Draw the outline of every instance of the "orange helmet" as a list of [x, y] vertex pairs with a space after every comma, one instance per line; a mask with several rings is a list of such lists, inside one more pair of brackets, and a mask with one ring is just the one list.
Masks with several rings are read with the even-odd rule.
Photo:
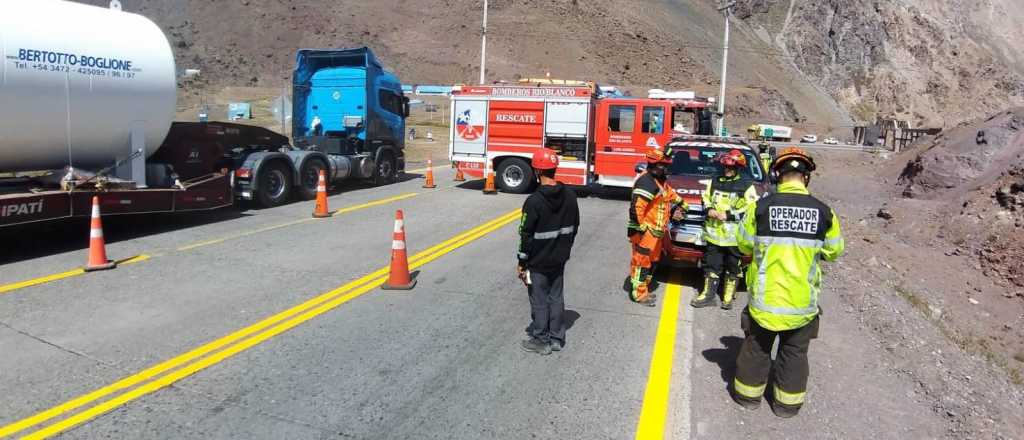
[[557, 169], [559, 162], [558, 154], [553, 150], [547, 148], [543, 148], [533, 153], [531, 164], [534, 169], [544, 170]]
[[739, 149], [734, 149], [719, 156], [719, 162], [725, 167], [734, 167], [745, 168], [747, 165], [747, 160], [744, 154]]
[[654, 163], [671, 164], [673, 159], [673, 153], [671, 147], [665, 147], [664, 151], [660, 149], [654, 148], [647, 151], [646, 156], [648, 163]]
[[797, 147], [788, 147], [779, 152], [771, 167], [772, 171], [782, 174], [791, 171], [797, 171], [808, 174], [816, 170], [816, 165], [812, 157], [802, 149]]

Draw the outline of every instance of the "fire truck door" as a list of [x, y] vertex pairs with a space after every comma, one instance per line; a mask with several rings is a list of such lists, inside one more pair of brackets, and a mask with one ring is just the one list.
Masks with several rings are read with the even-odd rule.
[[587, 160], [589, 156], [588, 146], [589, 122], [591, 106], [589, 101], [548, 101], [545, 105], [545, 146], [558, 151], [561, 160], [560, 165], [556, 173], [556, 179], [564, 183], [574, 185], [587, 185]]
[[486, 154], [487, 114], [488, 102], [483, 100], [457, 100], [453, 101], [452, 124], [452, 154], [481, 155]]
[[636, 144], [639, 137], [641, 117], [639, 105], [632, 103], [614, 103], [607, 102], [601, 103], [595, 124], [597, 133], [595, 137], [596, 149], [594, 153], [594, 173], [607, 182], [609, 178], [619, 181], [620, 185], [631, 185], [635, 171], [636, 165], [644, 160], [644, 151]]
[[644, 105], [642, 109], [641, 130], [641, 134], [638, 140], [642, 142], [643, 152], [648, 148], [663, 148], [671, 139], [671, 110], [668, 106], [662, 105]]

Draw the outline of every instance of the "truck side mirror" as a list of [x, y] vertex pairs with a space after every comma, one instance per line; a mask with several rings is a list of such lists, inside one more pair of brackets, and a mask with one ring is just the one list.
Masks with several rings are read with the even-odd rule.
[[403, 117], [408, 118], [411, 113], [410, 106], [410, 102], [408, 97], [403, 97]]

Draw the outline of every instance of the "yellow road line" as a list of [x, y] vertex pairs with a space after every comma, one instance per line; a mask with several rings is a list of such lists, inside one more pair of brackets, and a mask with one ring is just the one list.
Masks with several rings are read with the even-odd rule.
[[[415, 173], [424, 172], [428, 170], [428, 169], [429, 168], [426, 167], [417, 169], [409, 170], [405, 170], [404, 173]], [[442, 164], [436, 164], [432, 167], [435, 169], [442, 168], [451, 168], [451, 163], [444, 163]]]
[[[191, 244], [177, 248], [177, 251], [185, 251], [197, 248], [220, 243], [227, 241], [270, 231], [296, 225], [319, 220], [311, 217], [285, 223], [233, 234], [223, 237], [204, 241]], [[352, 206], [336, 210], [331, 214], [334, 216], [382, 205], [413, 197], [418, 195], [418, 193], [413, 192]]]
[[[285, 326], [280, 322], [304, 316], [312, 310], [318, 310], [330, 304], [331, 306], [309, 317], [316, 316], [382, 284], [387, 279], [388, 267], [384, 267], [354, 281], [230, 334], [111, 384], [19, 421], [0, 428], [0, 437], [16, 433], [88, 404], [109, 395], [142, 383], [157, 376], [264, 330], [272, 326]], [[417, 268], [519, 218], [519, 210], [515, 210], [442, 242], [411, 257], [410, 268]], [[59, 425], [65, 430], [87, 419], [80, 418], [80, 414], [92, 414], [90, 418], [103, 413], [123, 403], [113, 403], [121, 400], [123, 395], [47, 428], [48, 432]], [[291, 325], [266, 337], [272, 336], [295, 326]], [[167, 385], [163, 384], [141, 395], [146, 394]], [[102, 407], [107, 409], [94, 414], [95, 410]], [[274, 332], [273, 328], [263, 333]], [[162, 379], [151, 383], [162, 383]], [[135, 393], [144, 386], [130, 392]], [[205, 365], [195, 370], [200, 371]], [[178, 378], [166, 383], [173, 383]], [[259, 334], [252, 339], [260, 338]]]
[[401, 200], [413, 197], [418, 195], [418, 193], [408, 193], [397, 196], [388, 198], [366, 203], [364, 204], [338, 209], [333, 212], [331, 216], [335, 216], [359, 210], [390, 203]]
[[[80, 268], [61, 273], [49, 275], [15, 283], [0, 286], [0, 294], [2, 294], [21, 289], [81, 275], [85, 273], [84, 269]], [[148, 260], [152, 257], [144, 254], [117, 261], [118, 265], [128, 265]]]
[[667, 284], [657, 331], [644, 398], [635, 438], [641, 440], [664, 439], [670, 392], [670, 383], [676, 336], [681, 290], [681, 286], [676, 279]]
[[[184, 251], [220, 243], [231, 240], [317, 220], [312, 217], [234, 234], [227, 236], [195, 243], [177, 248], [176, 251]], [[85, 274], [84, 270], [79, 268], [60, 273], [40, 277], [29, 280], [4, 285], [0, 285], [0, 295], [13, 291]], [[356, 211], [386, 204], [410, 198], [418, 195], [418, 193], [412, 192], [339, 209], [333, 211], [332, 216], [336, 216]], [[152, 257], [148, 255], [142, 255], [118, 261], [119, 265], [132, 264], [148, 260]]]

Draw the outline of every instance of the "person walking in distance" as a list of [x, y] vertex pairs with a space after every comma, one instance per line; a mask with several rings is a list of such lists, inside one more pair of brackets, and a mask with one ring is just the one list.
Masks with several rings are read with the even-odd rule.
[[704, 225], [704, 238], [707, 243], [704, 259], [705, 274], [703, 288], [691, 302], [691, 306], [698, 308], [713, 306], [717, 303], [719, 287], [724, 277], [721, 308], [731, 309], [737, 288], [741, 265], [741, 256], [737, 246], [736, 231], [748, 205], [756, 201], [758, 196], [752, 180], [740, 172], [748, 166], [746, 157], [741, 151], [734, 149], [718, 156], [718, 160], [723, 170], [723, 174], [711, 179], [702, 195], [703, 204], [706, 210], [706, 217]]
[[666, 182], [668, 167], [672, 162], [673, 157], [671, 149], [666, 147], [666, 151], [651, 149], [646, 153], [647, 169], [636, 181], [632, 192], [627, 229], [627, 234], [632, 246], [632, 253], [630, 271], [625, 287], [629, 288], [631, 300], [638, 304], [651, 307], [656, 306], [656, 296], [649, 292], [649, 286], [654, 274], [654, 266], [660, 260], [662, 249], [662, 238], [669, 228], [669, 218], [682, 219], [683, 211], [675, 209], [684, 201], [677, 192]]
[[762, 142], [758, 145], [759, 155], [759, 159], [763, 168], [763, 170], [767, 173], [771, 167], [772, 159], [771, 149], [770, 145], [766, 142]]
[[[755, 256], [745, 278], [751, 294], [748, 306], [740, 317], [745, 337], [736, 362], [737, 368], [731, 391], [733, 401], [750, 410], [758, 407], [772, 373], [772, 410], [779, 417], [787, 418], [797, 415], [805, 400], [809, 372], [808, 355], [810, 341], [817, 337], [820, 318], [819, 299], [822, 277], [819, 261], [835, 261], [843, 253], [845, 245], [837, 216], [827, 205], [810, 195], [807, 188], [816, 165], [811, 157], [800, 148], [788, 148], [780, 152], [772, 165], [772, 172], [780, 182], [777, 191], [756, 202], [749, 208], [738, 235], [738, 247], [742, 253]], [[778, 352], [774, 363], [771, 358], [772, 345], [778, 339]]]
[[526, 329], [529, 339], [522, 341], [521, 346], [526, 351], [547, 355], [554, 351], [559, 351], [565, 346], [565, 329], [563, 324], [564, 302], [563, 294], [564, 272], [579, 226], [579, 210], [576, 197], [572, 190], [555, 180], [555, 172], [560, 159], [555, 151], [545, 148], [533, 153], [532, 166], [540, 184], [537, 190], [525, 200], [522, 210], [518, 255], [517, 274], [528, 289], [531, 310], [532, 322]]

